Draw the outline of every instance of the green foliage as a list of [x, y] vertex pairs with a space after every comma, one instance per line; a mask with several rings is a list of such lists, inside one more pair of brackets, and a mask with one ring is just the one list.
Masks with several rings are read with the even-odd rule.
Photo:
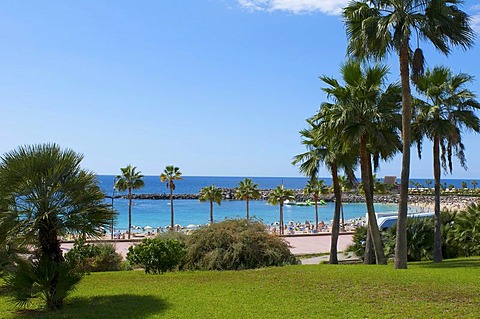
[[262, 223], [243, 219], [234, 219], [220, 222], [198, 230], [192, 233], [187, 241], [186, 252], [186, 269], [215, 270], [234, 270], [258, 268], [272, 266], [281, 266], [289, 264], [296, 264], [297, 260], [290, 252], [288, 244], [281, 238], [267, 233]]
[[[3, 155], [0, 160], [0, 250], [8, 260], [18, 260], [6, 266], [18, 265], [10, 276], [11, 287], [19, 289], [16, 299], [25, 301], [28, 297], [43, 293], [49, 311], [61, 308], [68, 289], [72, 288], [77, 277], [67, 268], [71, 266], [63, 261], [59, 238], [67, 233], [82, 234], [90, 236], [98, 236], [102, 234], [101, 227], [108, 225], [115, 214], [104, 200], [105, 196], [99, 187], [96, 175], [80, 167], [83, 156], [69, 149], [62, 149], [56, 144], [38, 144], [40, 145], [22, 146]], [[18, 261], [19, 252], [26, 249], [33, 250], [40, 259], [30, 265]], [[31, 278], [27, 282], [20, 278]]]
[[358, 256], [362, 258], [365, 254], [365, 249], [367, 233], [367, 227], [365, 226], [360, 226], [355, 229], [351, 245], [347, 247], [347, 251], [353, 252]]
[[[407, 237], [407, 261], [413, 261], [430, 260], [433, 258], [434, 228], [433, 218], [408, 218], [406, 227]], [[385, 236], [385, 249], [386, 255], [394, 255], [395, 251], [395, 241], [397, 229], [397, 225], [395, 224], [384, 232]]]
[[145, 269], [145, 273], [151, 273], [155, 274], [162, 273], [173, 270], [179, 266], [183, 259], [185, 254], [183, 242], [177, 240], [167, 239], [158, 238], [145, 238], [139, 245], [130, 247], [126, 257], [131, 264], [141, 265], [140, 266]]
[[116, 271], [121, 270], [121, 266], [122, 258], [115, 250], [115, 246], [109, 243], [101, 243], [97, 245], [98, 250], [98, 254], [93, 258], [92, 267], [92, 271], [96, 272], [105, 271]]
[[92, 269], [92, 263], [94, 258], [100, 253], [100, 249], [95, 245], [91, 244], [87, 244], [84, 239], [79, 239], [75, 241], [73, 248], [68, 251], [65, 255], [65, 258], [68, 263], [73, 266], [76, 271], [83, 273], [89, 273]]
[[456, 247], [460, 256], [480, 256], [480, 205], [476, 204], [471, 204], [466, 209], [457, 214], [454, 219], [447, 237], [448, 242], [454, 244]]
[[61, 308], [64, 299], [68, 294], [74, 290], [75, 286], [81, 279], [81, 274], [75, 272], [68, 263], [63, 263], [59, 265], [50, 259], [44, 257], [32, 262], [25, 260], [19, 260], [15, 269], [10, 275], [6, 277], [6, 282], [10, 293], [18, 307], [26, 307], [33, 298], [39, 297], [45, 301], [48, 309], [56, 309]]
[[86, 244], [85, 241], [80, 239], [75, 242], [73, 248], [65, 254], [65, 258], [68, 263], [73, 266], [75, 270], [82, 273], [86, 273], [104, 271], [116, 271], [121, 269], [122, 258], [116, 251], [114, 246], [110, 243], [92, 244]]

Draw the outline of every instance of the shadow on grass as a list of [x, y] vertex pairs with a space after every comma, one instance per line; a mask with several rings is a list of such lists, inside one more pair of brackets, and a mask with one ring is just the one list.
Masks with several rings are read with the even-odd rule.
[[469, 257], [471, 258], [449, 259], [445, 260], [439, 263], [429, 262], [425, 262], [419, 263], [418, 262], [417, 267], [428, 268], [479, 268], [480, 270], [480, 257]]
[[47, 311], [21, 310], [16, 313], [18, 318], [90, 318], [88, 319], [101, 318], [103, 319], [108, 318], [125, 319], [134, 318], [145, 318], [155, 314], [161, 315], [170, 306], [163, 299], [153, 296], [144, 296], [129, 294], [120, 294], [122, 295], [103, 296], [84, 298], [75, 298], [67, 299], [62, 309], [60, 310], [48, 312]]

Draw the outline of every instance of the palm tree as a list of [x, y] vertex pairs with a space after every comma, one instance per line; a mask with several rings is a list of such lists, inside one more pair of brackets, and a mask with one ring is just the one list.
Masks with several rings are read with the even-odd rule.
[[207, 187], [203, 187], [200, 192], [199, 199], [200, 202], [210, 201], [210, 223], [212, 224], [214, 223], [213, 214], [213, 203], [218, 203], [216, 204], [221, 205], [221, 200], [222, 202], [223, 197], [221, 189], [215, 187], [215, 185], [212, 185]]
[[121, 168], [122, 175], [116, 175], [116, 181], [114, 187], [119, 191], [128, 191], [129, 207], [128, 214], [129, 218], [128, 227], [128, 239], [132, 238], [131, 237], [131, 222], [132, 200], [132, 190], [140, 188], [144, 186], [143, 176], [140, 171], [138, 172], [136, 171], [136, 167], [132, 167], [131, 165], [127, 165], [125, 168]]
[[[385, 87], [386, 76], [388, 72], [388, 67], [381, 65], [367, 66], [363, 67], [359, 62], [347, 61], [340, 69], [345, 85], [343, 86], [335, 79], [323, 75], [320, 79], [329, 86], [323, 89], [335, 103], [323, 103], [317, 117], [324, 120], [336, 134], [337, 141], [352, 148], [358, 147], [360, 155], [360, 162], [363, 188], [365, 195], [369, 225], [369, 229], [378, 263], [386, 263], [383, 253], [383, 249], [373, 204], [373, 191], [374, 185], [373, 170], [378, 167], [380, 159], [389, 159], [397, 152], [401, 145], [398, 134], [400, 123], [399, 105], [400, 97], [400, 87], [396, 84], [391, 84]], [[364, 258], [367, 263], [368, 258]]]
[[[441, 163], [444, 170], [452, 172], [452, 155], [456, 155], [462, 167], [466, 169], [465, 150], [462, 140], [462, 134], [464, 130], [480, 132], [480, 120], [475, 113], [480, 109], [480, 105], [473, 92], [465, 88], [466, 84], [472, 81], [472, 77], [466, 74], [453, 75], [450, 69], [443, 67], [436, 67], [432, 70], [427, 70], [424, 76], [419, 77], [416, 83], [417, 91], [424, 96], [424, 100], [419, 99], [415, 100], [418, 105], [413, 130], [416, 136], [424, 136], [433, 142], [433, 161], [435, 196], [435, 222], [434, 245], [434, 262], [442, 262], [442, 248], [440, 210], [440, 189]], [[421, 149], [421, 140], [418, 140], [419, 150]]]
[[236, 190], [235, 195], [237, 199], [245, 200], [246, 202], [246, 215], [247, 221], [249, 218], [249, 200], [252, 199], [259, 199], [260, 197], [260, 193], [258, 189], [258, 184], [254, 184], [251, 179], [245, 178], [244, 181], [240, 181], [239, 184], [238, 188]]
[[315, 227], [316, 231], [318, 232], [318, 202], [320, 195], [328, 193], [327, 192], [327, 187], [325, 184], [324, 180], [314, 179], [310, 179], [307, 183], [303, 191], [305, 195], [312, 195], [314, 200], [315, 214]]
[[325, 165], [331, 172], [334, 197], [335, 197], [335, 206], [332, 227], [332, 231], [329, 264], [338, 264], [337, 247], [340, 228], [340, 215], [342, 208], [342, 191], [338, 174], [338, 170], [343, 170], [350, 179], [354, 180], [354, 175], [353, 171], [356, 166], [358, 156], [355, 150], [341, 147], [335, 140], [336, 133], [333, 129], [320, 119], [313, 121], [313, 119], [306, 120], [310, 128], [299, 131], [302, 137], [302, 143], [307, 147], [307, 152], [295, 156], [292, 162], [293, 165], [299, 165], [300, 172], [312, 179], [317, 179], [319, 170], [321, 165]]
[[174, 215], [173, 194], [173, 190], [174, 192], [176, 186], [175, 185], [174, 181], [177, 180], [182, 180], [181, 173], [179, 168], [172, 165], [170, 165], [165, 168], [163, 172], [160, 176], [160, 181], [166, 183], [166, 187], [170, 190], [170, 197], [171, 219], [171, 225], [170, 227], [173, 232], [174, 226]]
[[283, 210], [284, 202], [287, 200], [293, 200], [294, 198], [294, 193], [293, 191], [288, 189], [284, 189], [283, 184], [270, 192], [269, 197], [267, 201], [270, 204], [275, 205], [279, 205], [279, 226], [280, 234], [283, 235], [284, 233]]
[[382, 58], [390, 52], [395, 52], [399, 58], [402, 93], [402, 138], [403, 142], [401, 184], [397, 229], [394, 268], [407, 269], [407, 261], [406, 225], [408, 205], [408, 185], [410, 168], [411, 123], [412, 105], [409, 62], [412, 61], [414, 79], [423, 72], [424, 59], [421, 49], [417, 47], [412, 58], [410, 42], [413, 34], [417, 34], [417, 44], [420, 39], [430, 41], [441, 53], [450, 54], [450, 46], [459, 46], [465, 49], [473, 46], [475, 33], [469, 25], [470, 17], [457, 6], [462, 3], [458, 0], [387, 0], [381, 1], [373, 0], [351, 1], [343, 12], [348, 40], [347, 52], [357, 58]]
[[427, 185], [429, 192], [431, 188], [430, 186], [432, 183], [432, 181], [428, 179], [426, 180], [425, 181], [425, 182]]
[[476, 185], [477, 187], [478, 183], [476, 180], [473, 180], [470, 182], [474, 189], [475, 192], [476, 189]]
[[9, 282], [16, 288], [16, 296], [21, 304], [39, 294], [46, 300], [47, 309], [52, 310], [61, 308], [66, 295], [80, 279], [79, 275], [74, 273], [64, 261], [60, 244], [60, 237], [70, 233], [91, 236], [102, 236], [101, 227], [107, 226], [115, 214], [104, 200], [105, 196], [98, 186], [97, 178], [94, 174], [79, 167], [84, 156], [69, 149], [61, 149], [57, 144], [41, 144], [43, 145], [22, 146], [3, 155], [0, 159], [0, 235], [0, 248], [4, 244], [3, 240], [16, 243], [17, 247], [37, 252], [33, 262], [28, 261], [23, 258], [17, 260], [15, 271]]

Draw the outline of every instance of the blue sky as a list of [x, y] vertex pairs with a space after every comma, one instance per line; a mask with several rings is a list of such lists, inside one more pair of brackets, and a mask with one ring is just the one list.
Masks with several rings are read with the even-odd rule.
[[[339, 13], [346, 0], [263, 0], [61, 1], [2, 1], [0, 15], [0, 154], [25, 144], [54, 142], [84, 154], [83, 166], [99, 174], [118, 174], [120, 168], [132, 163], [146, 175], [158, 175], [169, 163], [179, 166], [185, 175], [244, 176], [299, 176], [298, 170], [290, 164], [293, 156], [304, 151], [298, 132], [306, 126], [305, 119], [315, 113], [325, 99], [319, 75], [339, 77], [338, 70], [345, 58], [346, 36]], [[480, 62], [478, 45], [469, 51], [455, 50], [447, 59], [427, 45], [421, 45], [425, 50], [428, 66], [448, 65], [456, 72], [466, 72], [478, 78], [470, 88], [480, 95]], [[480, 178], [478, 136], [466, 135], [468, 173], [456, 165], [452, 178]], [[413, 149], [411, 176], [415, 178], [432, 178], [430, 147], [426, 142], [422, 160], [418, 161]], [[377, 176], [400, 175], [400, 155], [390, 162], [382, 164]], [[476, 0], [465, 1], [464, 10], [473, 16], [476, 30], [480, 32], [480, 6]], [[395, 56], [389, 60], [392, 81], [398, 79], [398, 64]], [[324, 169], [322, 176], [330, 176]]]

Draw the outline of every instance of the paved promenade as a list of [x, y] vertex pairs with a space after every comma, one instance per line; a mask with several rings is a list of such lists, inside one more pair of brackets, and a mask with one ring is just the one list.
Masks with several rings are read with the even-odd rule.
[[[286, 236], [285, 239], [291, 246], [291, 252], [295, 255], [327, 253], [330, 251], [331, 235], [329, 234], [320, 234], [318, 235], [308, 235]], [[124, 240], [106, 241], [112, 243], [116, 246], [116, 251], [124, 257], [126, 256], [129, 247], [138, 243], [141, 242], [141, 239], [132, 241]], [[338, 251], [342, 251], [346, 249], [348, 245], [351, 245], [353, 234], [347, 233], [349, 234], [340, 234], [338, 242]], [[62, 246], [63, 251], [65, 252], [71, 249], [74, 243], [63, 243]]]

